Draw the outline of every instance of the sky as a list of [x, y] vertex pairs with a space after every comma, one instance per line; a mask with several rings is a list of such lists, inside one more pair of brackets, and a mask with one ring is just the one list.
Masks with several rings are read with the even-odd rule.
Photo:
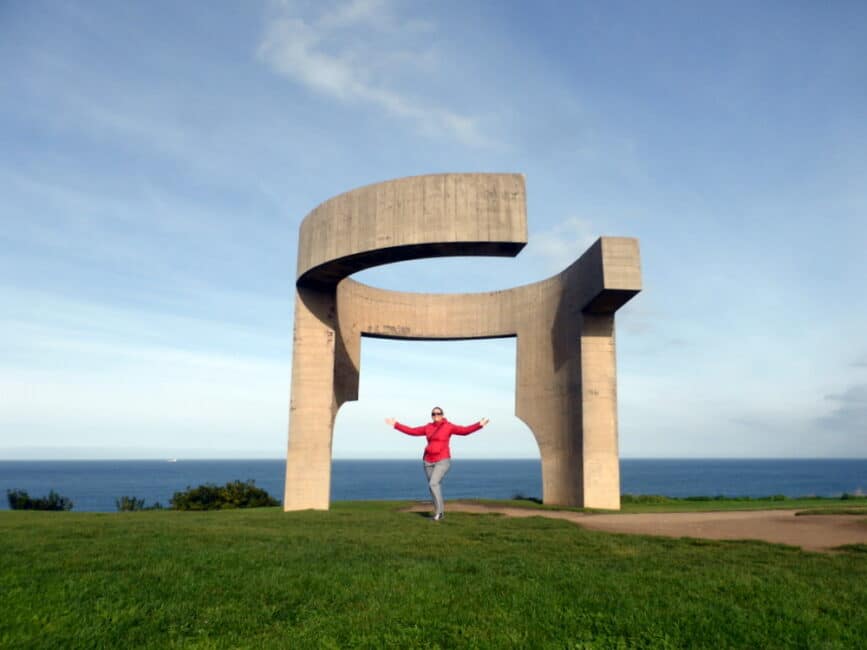
[[[867, 457], [867, 4], [860, 2], [574, 2], [353, 0], [338, 2], [149, 2], [8, 0], [0, 3], [0, 428], [0, 458], [281, 458], [286, 451], [298, 227], [307, 213], [335, 194], [382, 180], [441, 172], [506, 172], [526, 175], [529, 243], [517, 257], [419, 260], [369, 269], [353, 277], [376, 286], [409, 291], [466, 292], [497, 290], [540, 280], [560, 272], [600, 236], [637, 237], [641, 247], [643, 291], [617, 313], [619, 436], [621, 457]], [[421, 425], [435, 404], [460, 425], [488, 416], [488, 428], [452, 443], [453, 456], [468, 458], [539, 458], [532, 432], [514, 416], [515, 339], [426, 343], [363, 338], [360, 398], [338, 411], [333, 444], [334, 458], [418, 458], [421, 442], [386, 427], [384, 417]]]

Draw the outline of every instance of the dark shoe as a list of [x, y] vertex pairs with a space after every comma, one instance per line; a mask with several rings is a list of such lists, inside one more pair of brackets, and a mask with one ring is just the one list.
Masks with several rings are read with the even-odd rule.
[[443, 519], [444, 517], [444, 513], [439, 513], [435, 515], [432, 518], [433, 521], [439, 521]]

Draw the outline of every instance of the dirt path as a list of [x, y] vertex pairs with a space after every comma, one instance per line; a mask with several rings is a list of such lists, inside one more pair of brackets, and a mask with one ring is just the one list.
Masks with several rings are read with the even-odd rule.
[[[796, 510], [778, 510], [620, 514], [588, 514], [578, 512], [492, 506], [455, 501], [447, 503], [447, 512], [462, 512], [480, 514], [495, 513], [513, 517], [529, 517], [538, 516], [570, 521], [586, 528], [608, 532], [728, 540], [752, 539], [802, 547], [806, 550], [827, 552], [835, 547], [848, 544], [867, 544], [867, 519], [862, 515], [829, 515], [795, 516]], [[429, 503], [410, 507], [410, 511], [430, 511]]]

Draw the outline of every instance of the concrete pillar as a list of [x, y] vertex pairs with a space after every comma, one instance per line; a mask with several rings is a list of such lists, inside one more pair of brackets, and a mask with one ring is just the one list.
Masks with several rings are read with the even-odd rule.
[[293, 346], [292, 389], [290, 402], [289, 431], [283, 510], [318, 509], [328, 510], [330, 501], [330, 485], [333, 426], [337, 408], [334, 391], [335, 347], [335, 293], [297, 287], [295, 306], [295, 330]]
[[585, 314], [581, 336], [581, 391], [583, 444], [582, 453], [584, 470], [583, 485], [583, 506], [593, 508], [620, 509], [620, 486], [617, 417], [616, 367], [614, 333], [614, 314], [607, 314]]

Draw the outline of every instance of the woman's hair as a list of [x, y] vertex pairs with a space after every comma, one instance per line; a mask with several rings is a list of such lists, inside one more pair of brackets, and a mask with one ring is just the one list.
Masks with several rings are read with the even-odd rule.
[[438, 406], [433, 406], [431, 410], [432, 412], [436, 410], [438, 410], [444, 413], [444, 412], [442, 408]]

